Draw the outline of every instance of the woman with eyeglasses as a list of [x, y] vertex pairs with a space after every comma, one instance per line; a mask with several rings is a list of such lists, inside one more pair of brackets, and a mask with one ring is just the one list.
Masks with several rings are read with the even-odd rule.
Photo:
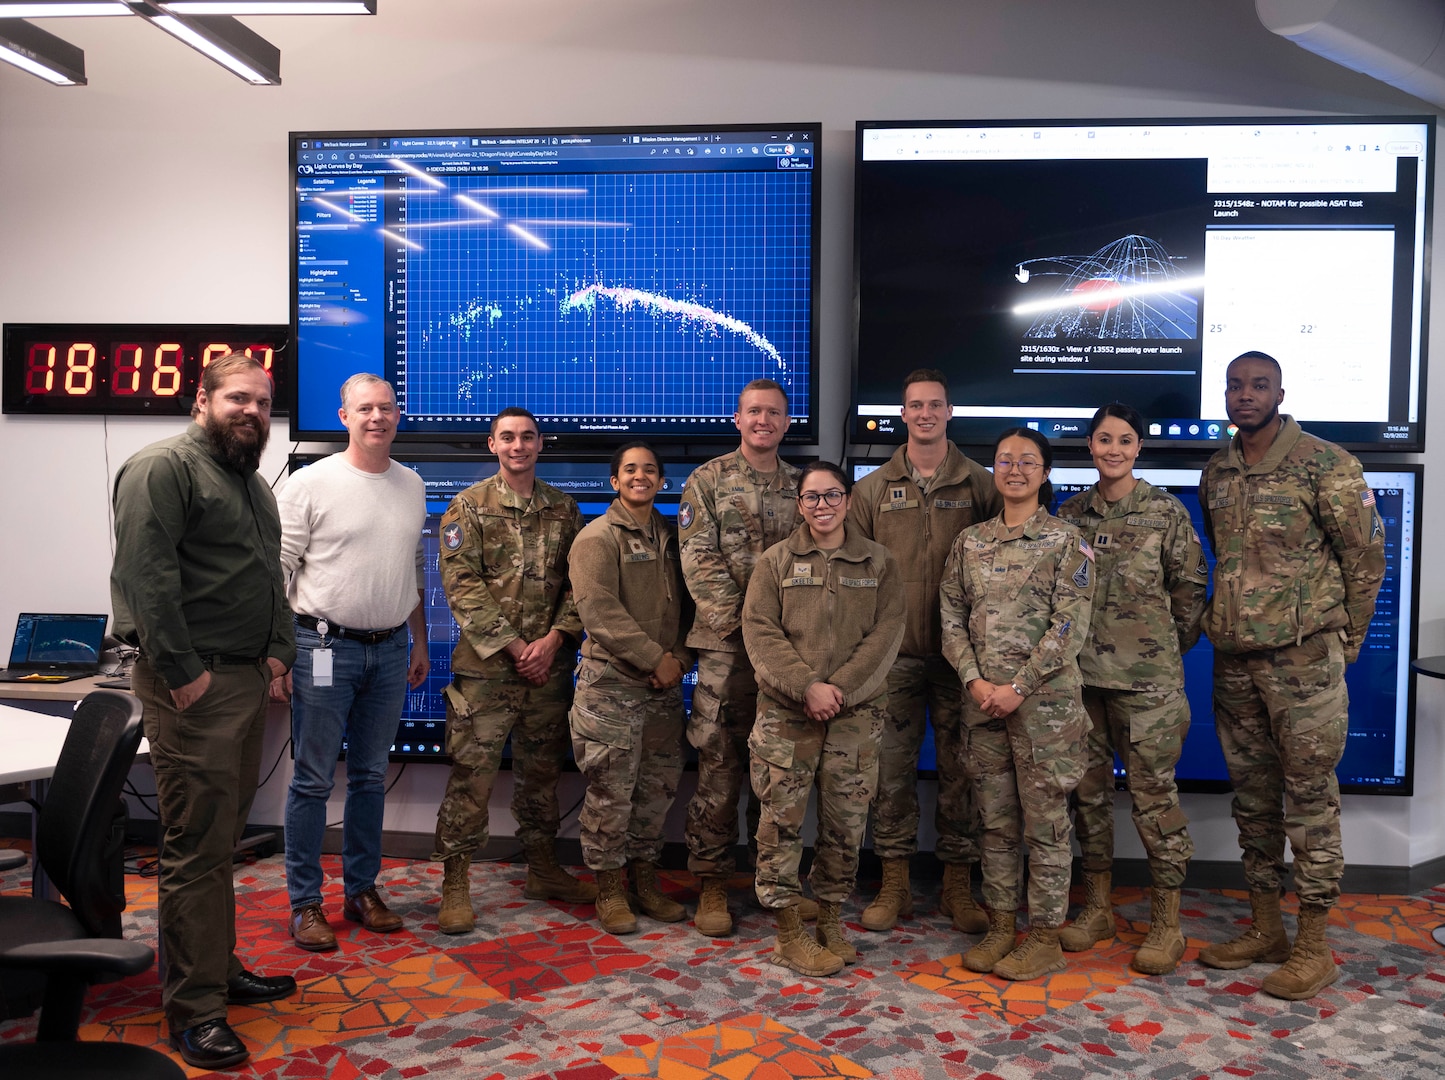
[[1058, 514], [1080, 528], [1095, 550], [1099, 577], [1089, 635], [1078, 660], [1084, 683], [1083, 700], [1091, 725], [1086, 745], [1085, 773], [1076, 790], [1075, 828], [1080, 842], [1085, 882], [1085, 906], [1060, 936], [1065, 951], [1081, 951], [1114, 936], [1115, 921], [1111, 903], [1115, 753], [1124, 762], [1135, 827], [1147, 853], [1152, 880], [1150, 929], [1131, 963], [1137, 972], [1158, 975], [1175, 970], [1186, 948], [1179, 924], [1180, 891], [1193, 847], [1178, 796], [1174, 772], [1190, 722], [1181, 656], [1198, 640], [1206, 596], [1208, 570], [1200, 541], [1180, 500], [1132, 474], [1143, 441], [1144, 421], [1136, 409], [1116, 401], [1097, 410], [1089, 427], [1088, 446], [1100, 478], [1095, 486], [1065, 501]]
[[[1067, 913], [1071, 858], [1068, 798], [1082, 774], [1082, 746], [1088, 723], [1080, 698], [1079, 652], [1087, 634], [1094, 583], [1093, 553], [1076, 528], [1049, 514], [1052, 448], [1039, 431], [1013, 427], [1000, 434], [994, 448], [994, 482], [1005, 503], [1001, 515], [962, 531], [953, 545], [940, 589], [943, 651], [964, 684], [964, 760], [980, 807], [982, 891], [990, 925], [983, 939], [963, 955], [966, 968], [1014, 980], [1030, 980], [1065, 967], [1058, 935]], [[1016, 945], [1016, 914], [1021, 902], [1022, 846], [1029, 848], [1028, 936]]]
[[[789, 538], [764, 551], [750, 579], [743, 610], [743, 642], [756, 672], [759, 691], [757, 720], [749, 739], [752, 784], [760, 805], [756, 886], [760, 903], [777, 914], [777, 938], [771, 962], [809, 976], [829, 976], [857, 959], [856, 949], [843, 938], [840, 909], [855, 886], [860, 846], [877, 781], [878, 751], [886, 718], [886, 679], [904, 633], [904, 593], [898, 568], [888, 550], [846, 526], [851, 481], [837, 465], [819, 461], [803, 467], [798, 483], [801, 522]], [[819, 905], [816, 940], [804, 931], [796, 905], [800, 897], [801, 831], [810, 791], [818, 789], [818, 828], [810, 880]]]
[[664, 475], [661, 461], [646, 442], [630, 442], [617, 449], [611, 461], [611, 483], [618, 496], [604, 514], [579, 531], [569, 554], [569, 577], [585, 636], [577, 669], [575, 698], [569, 717], [575, 761], [588, 782], [579, 822], [584, 861], [597, 877], [596, 915], [603, 929], [614, 935], [638, 930], [625, 879], [629, 865], [640, 911], [661, 922], [682, 921], [687, 909], [663, 893], [656, 878], [665, 820], [673, 802], [682, 770], [683, 699], [680, 684], [695, 660], [684, 644], [694, 609], [682, 580], [676, 527], [652, 505]]

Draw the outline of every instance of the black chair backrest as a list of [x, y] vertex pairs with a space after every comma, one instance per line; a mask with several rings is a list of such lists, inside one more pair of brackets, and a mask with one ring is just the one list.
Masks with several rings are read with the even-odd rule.
[[123, 842], [124, 806], [120, 796], [141, 740], [142, 703], [131, 694], [112, 690], [94, 690], [80, 702], [70, 726], [38, 818], [35, 857], [92, 937], [120, 937], [120, 915], [125, 906], [120, 846]]

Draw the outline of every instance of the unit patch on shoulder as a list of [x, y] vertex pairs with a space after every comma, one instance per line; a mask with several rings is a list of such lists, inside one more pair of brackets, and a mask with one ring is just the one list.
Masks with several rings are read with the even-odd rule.
[[694, 518], [694, 511], [692, 506], [690, 500], [685, 500], [679, 505], [677, 518], [679, 527], [684, 530], [690, 527]]
[[461, 546], [463, 538], [463, 530], [459, 523], [453, 522], [445, 527], [442, 531], [442, 542], [445, 548], [452, 551], [457, 550]]

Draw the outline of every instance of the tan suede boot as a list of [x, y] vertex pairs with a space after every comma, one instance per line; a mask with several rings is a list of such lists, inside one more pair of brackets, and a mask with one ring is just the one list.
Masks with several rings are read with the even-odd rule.
[[588, 903], [596, 901], [597, 889], [595, 883], [578, 880], [557, 863], [553, 844], [549, 843], [529, 846], [526, 850], [528, 869], [523, 895], [529, 899], [547, 900], [552, 899], [576, 903]]
[[844, 960], [825, 948], [805, 932], [795, 908], [789, 907], [776, 910], [777, 928], [777, 938], [771, 962], [804, 975], [817, 977], [833, 975], [844, 968]]
[[1051, 972], [1065, 970], [1066, 964], [1060, 945], [1058, 928], [1031, 927], [1023, 942], [995, 964], [992, 973], [996, 976], [1013, 981], [1026, 981], [1039, 978]]
[[909, 875], [909, 860], [904, 858], [882, 860], [882, 881], [878, 895], [863, 911], [860, 921], [865, 928], [871, 931], [887, 931], [895, 927], [900, 916], [912, 916], [913, 908]]
[[842, 959], [845, 964], [857, 963], [858, 955], [856, 949], [844, 938], [841, 920], [841, 904], [822, 900], [819, 904], [819, 913], [816, 929], [816, 941], [831, 953]]
[[987, 974], [993, 971], [997, 963], [1013, 949], [1017, 939], [1016, 912], [1012, 910], [1004, 911], [985, 909], [989, 919], [989, 929], [981, 941], [963, 954], [962, 961], [965, 967], [972, 971]]
[[707, 877], [702, 880], [702, 886], [694, 919], [696, 928], [701, 935], [712, 937], [724, 936], [732, 932], [733, 922], [727, 903], [726, 879], [721, 877]]
[[475, 926], [475, 914], [470, 901], [469, 869], [470, 855], [453, 855], [443, 861], [443, 891], [438, 917], [438, 929], [445, 934], [459, 934], [471, 932]]
[[624, 869], [597, 870], [598, 895], [595, 901], [597, 918], [603, 929], [612, 935], [623, 935], [637, 932], [637, 922], [628, 901]]
[[1111, 939], [1115, 932], [1115, 922], [1111, 897], [1111, 871], [1095, 872], [1086, 871], [1084, 875], [1085, 893], [1085, 904], [1071, 924], [1061, 929], [1058, 939], [1063, 950], [1074, 952], [1089, 949], [1100, 940]]
[[1262, 989], [1272, 996], [1288, 1000], [1307, 1000], [1337, 980], [1339, 972], [1326, 938], [1329, 908], [1323, 905], [1302, 903], [1299, 910], [1297, 937], [1287, 962], [1262, 980]]
[[642, 912], [655, 920], [663, 922], [677, 922], [686, 918], [687, 912], [684, 906], [668, 897], [660, 890], [657, 880], [657, 869], [655, 864], [641, 860], [634, 860], [630, 864], [637, 898]]
[[1155, 887], [1151, 891], [1151, 918], [1150, 929], [1131, 962], [1133, 969], [1146, 975], [1162, 975], [1175, 971], [1187, 947], [1179, 925], [1180, 890]]
[[1204, 965], [1219, 969], [1232, 970], [1258, 962], [1281, 964], [1290, 959], [1290, 944], [1282, 921], [1279, 890], [1255, 890], [1250, 893], [1252, 924], [1239, 936], [1226, 942], [1208, 946], [1200, 951], [1198, 959]]
[[987, 914], [975, 901], [972, 890], [972, 864], [945, 864], [939, 908], [940, 913], [952, 919], [953, 929], [966, 933], [981, 933], [987, 930], [989, 923]]

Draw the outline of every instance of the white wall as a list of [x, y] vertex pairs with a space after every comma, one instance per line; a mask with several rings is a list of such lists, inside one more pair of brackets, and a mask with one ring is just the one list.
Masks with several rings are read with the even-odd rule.
[[[541, 0], [505, 5], [474, 0], [382, 0], [377, 18], [255, 18], [249, 24], [282, 48], [283, 87], [253, 88], [136, 19], [87, 19], [47, 25], [86, 50], [90, 86], [60, 90], [0, 64], [0, 321], [288, 321], [286, 131], [332, 128], [823, 120], [822, 453], [838, 455], [849, 382], [853, 123], [859, 119], [1224, 115], [1287, 112], [1429, 112], [1421, 102], [1313, 56], [1262, 29], [1248, 0], [1183, 5], [1137, 0], [1084, 4], [1069, 0], [961, 4], [953, 0]], [[138, 447], [178, 430], [178, 421], [0, 418], [0, 635], [22, 609], [108, 610], [107, 488], [116, 467]], [[1406, 867], [1445, 853], [1445, 797], [1433, 783], [1445, 764], [1445, 683], [1421, 680], [1415, 798], [1346, 798], [1346, 852], [1352, 862]], [[391, 794], [387, 828], [430, 833], [444, 769], [413, 766]], [[1238, 852], [1223, 796], [1187, 800], [1201, 859], [1234, 859]], [[1445, 571], [1423, 558], [1420, 654], [1445, 653]], [[1429, 386], [1430, 474], [1445, 473], [1445, 403], [1439, 377]], [[287, 761], [257, 802], [257, 819], [278, 822]], [[1426, 495], [1423, 551], [1445, 536], [1444, 510]], [[263, 467], [270, 476], [282, 471], [287, 443], [279, 430]], [[494, 800], [494, 832], [509, 833], [505, 790]], [[1121, 820], [1120, 854], [1140, 856], [1132, 828]], [[284, 744], [284, 723], [277, 717], [267, 759]]]

